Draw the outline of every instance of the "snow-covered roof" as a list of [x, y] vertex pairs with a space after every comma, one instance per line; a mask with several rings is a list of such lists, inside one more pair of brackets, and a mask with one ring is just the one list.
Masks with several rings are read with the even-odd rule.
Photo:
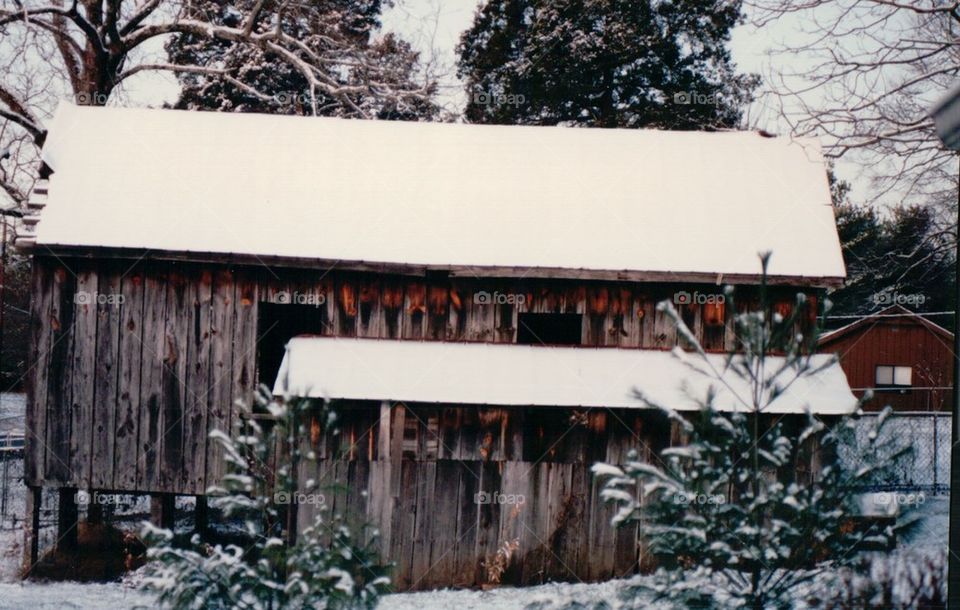
[[[340, 399], [515, 406], [547, 406], [644, 408], [633, 392], [635, 388], [655, 403], [677, 410], [696, 410], [712, 383], [671, 352], [610, 348], [554, 347], [496, 344], [314, 337], [291, 338], [274, 387], [274, 393]], [[770, 405], [769, 413], [801, 413], [807, 407], [817, 414], [850, 413], [857, 404], [839, 364], [829, 364], [833, 356], [813, 356], [813, 365], [826, 367], [815, 375], [801, 377]], [[722, 409], [744, 408], [735, 396], [749, 397], [749, 389], [742, 379], [727, 371], [723, 376], [726, 385], [714, 380], [717, 392], [716, 407]], [[716, 370], [724, 371], [725, 355], [707, 355]], [[778, 370], [781, 358], [773, 358], [766, 370]], [[697, 357], [690, 354], [690, 362], [697, 364]]]
[[903, 321], [920, 324], [949, 341], [953, 341], [953, 333], [947, 329], [924, 317], [922, 313], [913, 312], [899, 304], [895, 304], [882, 310], [865, 315], [843, 326], [820, 335], [818, 339], [818, 346], [823, 347], [857, 330], [869, 325], [869, 329], [888, 320]]
[[54, 171], [34, 243], [60, 249], [92, 247], [431, 267], [482, 273], [530, 275], [529, 269], [578, 270], [577, 278], [599, 271], [632, 280], [631, 273], [753, 277], [759, 273], [758, 251], [773, 250], [770, 274], [818, 285], [836, 284], [845, 274], [822, 155], [816, 140], [765, 137], [753, 132], [684, 132], [392, 122], [166, 110], [81, 107], [63, 103], [52, 122], [42, 158]]

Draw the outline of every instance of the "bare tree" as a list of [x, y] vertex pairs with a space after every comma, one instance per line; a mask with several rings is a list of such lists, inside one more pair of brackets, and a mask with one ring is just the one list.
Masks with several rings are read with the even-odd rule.
[[774, 106], [796, 135], [819, 135], [826, 144], [828, 156], [861, 162], [874, 180], [877, 196], [928, 205], [938, 203], [945, 212], [956, 204], [957, 156], [941, 147], [927, 114], [933, 102], [956, 81], [960, 67], [960, 2], [937, 0], [751, 0], [748, 10], [752, 24], [762, 28], [786, 17], [800, 22], [805, 30], [792, 41], [771, 51], [778, 64], [795, 68], [777, 67], [766, 77], [766, 103]]
[[228, 22], [206, 18], [192, 3], [159, 0], [0, 0], [0, 151], [6, 149], [9, 156], [0, 175], [0, 188], [16, 205], [24, 201], [35, 173], [38, 151], [46, 135], [44, 120], [59, 98], [68, 96], [83, 104], [104, 105], [114, 100], [123, 83], [138, 73], [160, 71], [197, 74], [220, 79], [254, 96], [270, 96], [243, 79], [243, 71], [216, 65], [186, 65], [157, 60], [164, 41], [178, 34], [250, 51], [250, 56], [269, 56], [299, 73], [307, 84], [307, 106], [318, 115], [318, 100], [322, 98], [327, 115], [331, 101], [339, 106], [341, 116], [370, 117], [369, 99], [389, 100], [394, 105], [427, 101], [432, 96], [433, 83], [415, 84], [395, 77], [394, 67], [335, 28], [325, 28], [319, 3], [278, 0], [257, 0], [229, 5], [236, 18]]

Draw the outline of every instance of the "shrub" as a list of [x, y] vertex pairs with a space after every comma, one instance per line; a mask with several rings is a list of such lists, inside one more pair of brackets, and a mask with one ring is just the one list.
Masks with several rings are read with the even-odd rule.
[[[366, 544], [360, 544], [340, 517], [328, 517], [322, 504], [312, 525], [292, 540], [290, 512], [281, 501], [295, 493], [316, 493], [319, 488], [314, 480], [299, 485], [295, 475], [300, 461], [317, 459], [311, 450], [303, 448], [301, 441], [310, 437], [304, 423], [310, 416], [326, 430], [334, 430], [336, 418], [327, 402], [304, 399], [274, 400], [265, 386], [256, 397], [253, 410], [271, 415], [270, 425], [261, 425], [246, 408], [239, 419], [237, 433], [232, 437], [215, 430], [210, 437], [222, 447], [229, 467], [220, 487], [208, 489], [214, 507], [222, 509], [226, 518], [241, 522], [247, 545], [205, 545], [196, 534], [187, 549], [175, 546], [173, 532], [145, 525], [145, 539], [150, 543], [148, 573], [143, 588], [156, 595], [159, 606], [174, 609], [288, 609], [309, 608], [338, 609], [373, 608], [389, 583], [385, 567], [377, 562], [373, 535]], [[268, 467], [276, 453], [282, 454], [275, 470]]]

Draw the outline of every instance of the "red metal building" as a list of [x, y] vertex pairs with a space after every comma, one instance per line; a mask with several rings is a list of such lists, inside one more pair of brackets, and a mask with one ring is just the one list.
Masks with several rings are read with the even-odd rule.
[[865, 405], [865, 410], [879, 410], [888, 404], [898, 411], [950, 411], [953, 378], [952, 371], [952, 351], [953, 333], [898, 304], [821, 336], [818, 344], [820, 351], [838, 354], [841, 365], [855, 394], [860, 398], [868, 388], [874, 391], [874, 398]]

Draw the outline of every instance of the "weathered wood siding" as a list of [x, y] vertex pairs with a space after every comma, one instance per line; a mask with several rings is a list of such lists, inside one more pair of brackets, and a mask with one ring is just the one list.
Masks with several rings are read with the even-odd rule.
[[[655, 568], [655, 559], [646, 552], [643, 531], [636, 523], [616, 529], [610, 525], [615, 509], [600, 498], [601, 483], [589, 471], [595, 461], [623, 464], [633, 450], [641, 460], [656, 464], [661, 449], [685, 442], [680, 428], [657, 411], [633, 409], [494, 408], [465, 405], [377, 404], [367, 401], [337, 401], [340, 434], [321, 435], [316, 421], [306, 428], [312, 432], [304, 441], [320, 460], [302, 463], [296, 474], [304, 493], [296, 507], [298, 531], [313, 525], [321, 504], [326, 524], [331, 514], [343, 515], [354, 528], [377, 529], [380, 554], [394, 563], [393, 584], [400, 590], [491, 585], [490, 568], [499, 551], [515, 545], [505, 562], [501, 584], [527, 585], [553, 581], [600, 581]], [[805, 479], [819, 465], [815, 438], [795, 466], [793, 475]], [[804, 416], [771, 416], [761, 418], [762, 431], [778, 423], [799, 435]], [[314, 480], [319, 489], [308, 497], [303, 482]]]
[[153, 262], [74, 260], [34, 257], [31, 372], [28, 387], [26, 477], [29, 484], [122, 491], [202, 493], [222, 472], [222, 457], [206, 436], [211, 428], [230, 426], [234, 398], [249, 398], [255, 383], [257, 281], [227, 269], [210, 270], [196, 266]]
[[[489, 568], [499, 550], [515, 544], [502, 579], [503, 584], [531, 584], [554, 580], [603, 580], [636, 572], [643, 557], [637, 525], [611, 528], [612, 507], [599, 498], [599, 486], [589, 469], [595, 461], [623, 462], [631, 449], [646, 457], [664, 447], [671, 437], [667, 419], [652, 411], [593, 409], [498, 408], [469, 406], [381, 405], [359, 402], [339, 403], [337, 408], [343, 423], [339, 437], [314, 435], [308, 442], [321, 458], [319, 463], [304, 463], [298, 474], [299, 481], [316, 480], [329, 513], [345, 515], [354, 526], [368, 524], [380, 531], [379, 544], [383, 555], [396, 563], [392, 580], [400, 590], [455, 586], [478, 586], [490, 583]], [[318, 500], [316, 495], [297, 507], [299, 531], [313, 524]]]
[[[718, 286], [534, 279], [516, 280], [450, 278], [442, 274], [422, 277], [370, 273], [217, 265], [153, 260], [77, 259], [37, 255], [34, 259], [31, 362], [28, 389], [27, 483], [118, 491], [201, 493], [217, 479], [224, 463], [218, 449], [206, 439], [212, 428], [229, 429], [234, 419], [234, 400], [249, 398], [257, 383], [258, 315], [260, 303], [307, 305], [321, 335], [399, 339], [516, 343], [520, 313], [582, 313], [581, 345], [670, 350], [679, 343], [671, 322], [654, 304], [680, 291], [720, 294]], [[681, 305], [683, 316], [699, 339], [712, 350], [733, 348], [730, 307], [710, 312], [707, 305]], [[478, 296], [509, 295], [509, 302], [496, 303]], [[788, 289], [779, 288], [783, 302], [792, 300]]]

